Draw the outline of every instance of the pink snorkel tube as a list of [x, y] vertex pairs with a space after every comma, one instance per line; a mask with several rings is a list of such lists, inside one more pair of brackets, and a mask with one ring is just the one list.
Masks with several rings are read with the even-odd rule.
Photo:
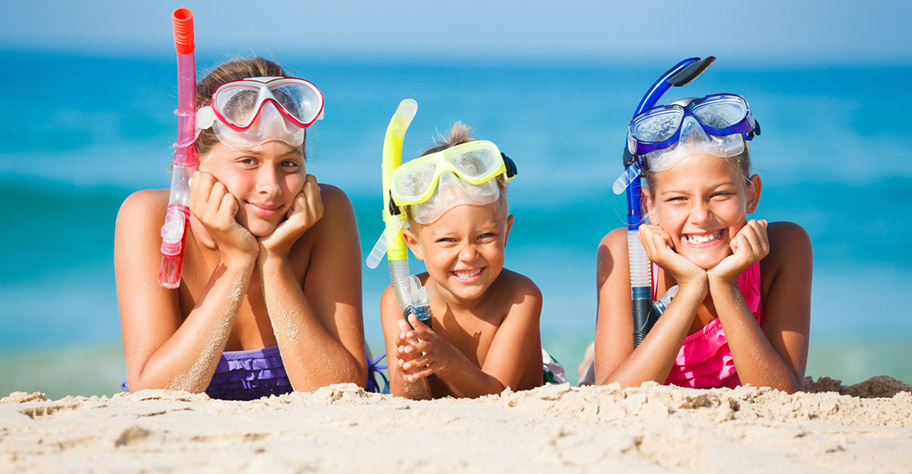
[[186, 230], [189, 222], [189, 179], [196, 170], [198, 161], [194, 144], [196, 137], [196, 77], [192, 10], [185, 8], [178, 8], [172, 13], [174, 35], [178, 66], [178, 136], [175, 145], [169, 201], [165, 222], [161, 230], [162, 240], [162, 262], [158, 280], [163, 287], [174, 289], [179, 287], [180, 283]]

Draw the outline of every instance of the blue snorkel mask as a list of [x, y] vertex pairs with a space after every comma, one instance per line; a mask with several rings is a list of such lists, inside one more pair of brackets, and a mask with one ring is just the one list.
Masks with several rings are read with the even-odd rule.
[[754, 120], [747, 102], [743, 97], [731, 94], [717, 94], [694, 100], [688, 99], [680, 103], [656, 107], [657, 103], [669, 89], [687, 84], [700, 75], [716, 58], [711, 56], [703, 59], [691, 57], [680, 62], [664, 73], [649, 89], [639, 103], [628, 126], [627, 141], [623, 155], [625, 171], [613, 184], [613, 191], [618, 195], [626, 190], [628, 208], [627, 221], [627, 234], [634, 327], [634, 347], [640, 344], [661, 313], [652, 307], [651, 266], [637, 235], [640, 224], [645, 220], [642, 213], [640, 175], [647, 164], [651, 171], [661, 171], [669, 168], [687, 156], [704, 153], [724, 157], [736, 156], [744, 151], [747, 142], [760, 133], [759, 124]]

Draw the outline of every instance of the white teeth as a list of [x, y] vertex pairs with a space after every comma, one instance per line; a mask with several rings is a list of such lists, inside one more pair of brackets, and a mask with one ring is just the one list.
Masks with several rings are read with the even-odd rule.
[[480, 274], [482, 269], [474, 269], [476, 270], [458, 271], [454, 271], [454, 272], [458, 278], [462, 279], [467, 279], [475, 276], [479, 274], [479, 272]]
[[689, 236], [685, 235], [686, 240], [693, 243], [698, 244], [704, 244], [720, 238], [722, 234], [722, 231], [716, 232], [718, 233], [698, 236], [692, 235]]

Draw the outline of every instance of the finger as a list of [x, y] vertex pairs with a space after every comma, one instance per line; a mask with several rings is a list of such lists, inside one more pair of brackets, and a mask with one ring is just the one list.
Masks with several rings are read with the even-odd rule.
[[194, 205], [190, 208], [194, 210], [197, 217], [200, 217], [207, 212], [207, 204], [209, 200], [213, 185], [215, 181], [213, 177], [208, 173], [202, 172], [197, 172], [195, 175], [196, 179], [193, 180], [197, 192], [193, 196], [195, 200]]
[[422, 369], [426, 366], [431, 363], [431, 359], [426, 355], [420, 356], [405, 362], [403, 366], [404, 369], [414, 372]]
[[229, 220], [233, 220], [236, 216], [239, 210], [239, 206], [235, 197], [229, 193], [226, 192], [223, 196], [219, 204], [218, 213], [223, 219]]
[[308, 174], [306, 180], [303, 190], [308, 208], [308, 213], [312, 219], [314, 223], [322, 217], [324, 210], [322, 199], [318, 183], [315, 176]]
[[199, 199], [199, 185], [200, 179], [196, 177], [201, 173], [196, 170], [189, 180], [190, 192], [190, 196], [189, 205], [191, 210], [195, 208]]
[[207, 199], [204, 205], [206, 209], [205, 213], [211, 220], [217, 217], [219, 212], [219, 208], [226, 193], [227, 195], [227, 190], [224, 185], [216, 180], [213, 180]]
[[425, 331], [429, 328], [413, 314], [409, 314], [408, 319], [409, 317], [409, 322], [416, 332], [423, 330]]
[[397, 319], [396, 323], [398, 327], [401, 332], [400, 334], [400, 338], [404, 339], [405, 337], [405, 333], [411, 329], [408, 325], [405, 320], [401, 319]]
[[434, 373], [434, 369], [430, 367], [424, 367], [420, 369], [410, 372], [408, 376], [406, 377], [409, 382], [417, 381], [430, 375]]

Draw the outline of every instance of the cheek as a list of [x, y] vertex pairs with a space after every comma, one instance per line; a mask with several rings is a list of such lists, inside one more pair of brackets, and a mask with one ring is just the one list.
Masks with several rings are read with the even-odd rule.
[[301, 192], [306, 181], [306, 174], [302, 173], [296, 173], [287, 175], [284, 181], [285, 188], [287, 189], [288, 193], [294, 196]]

